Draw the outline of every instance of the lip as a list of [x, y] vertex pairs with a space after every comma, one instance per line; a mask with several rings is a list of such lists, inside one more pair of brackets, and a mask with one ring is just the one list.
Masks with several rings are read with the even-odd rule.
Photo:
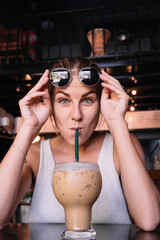
[[76, 127], [76, 128], [70, 128], [70, 130], [75, 132], [76, 129], [78, 129], [79, 134], [81, 131], [82, 133], [83, 128], [81, 126], [80, 128]]

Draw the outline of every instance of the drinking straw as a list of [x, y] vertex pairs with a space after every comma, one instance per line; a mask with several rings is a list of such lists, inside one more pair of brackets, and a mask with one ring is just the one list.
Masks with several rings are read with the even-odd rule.
[[79, 157], [78, 144], [78, 129], [75, 129], [75, 162], [79, 162]]

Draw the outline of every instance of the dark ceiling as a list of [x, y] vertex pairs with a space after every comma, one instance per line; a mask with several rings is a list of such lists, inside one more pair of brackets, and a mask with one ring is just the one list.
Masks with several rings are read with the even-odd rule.
[[[122, 4], [126, 2], [128, 2], [128, 0], [89, 0], [86, 1], [82, 0], [63, 0], [59, 1], [53, 0], [44, 0], [46, 1], [40, 0], [17, 0], [13, 1], [7, 0], [1, 0], [0, 3], [1, 3], [0, 12], [1, 16], [6, 16], [21, 15], [33, 12], [40, 13], [52, 12], [59, 11], [89, 8], [94, 8], [102, 6], [113, 5]], [[142, 0], [129, 0], [130, 3], [134, 2], [133, 3], [139, 2]]]

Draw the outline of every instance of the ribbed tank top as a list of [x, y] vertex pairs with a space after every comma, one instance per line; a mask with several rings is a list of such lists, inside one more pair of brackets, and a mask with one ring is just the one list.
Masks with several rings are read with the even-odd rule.
[[[101, 171], [102, 177], [102, 190], [99, 197], [95, 203], [92, 208], [92, 223], [102, 223], [125, 224], [129, 224], [131, 223], [127, 207], [122, 188], [118, 173], [116, 171], [113, 159], [113, 139], [111, 134], [106, 133], [100, 152], [98, 162]], [[52, 152], [50, 144], [50, 140], [46, 140], [41, 142], [40, 155], [40, 164], [33, 195], [31, 205], [29, 220], [29, 222], [40, 223], [64, 223], [65, 221], [64, 212], [63, 208], [54, 195], [52, 188], [52, 176], [55, 163]]]

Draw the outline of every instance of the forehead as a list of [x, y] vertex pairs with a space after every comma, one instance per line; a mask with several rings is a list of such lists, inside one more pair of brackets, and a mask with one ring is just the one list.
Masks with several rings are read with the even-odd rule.
[[96, 93], [97, 93], [97, 89], [96, 86], [91, 86], [93, 87], [86, 86], [82, 83], [79, 80], [79, 76], [77, 71], [73, 71], [73, 72], [70, 83], [65, 87], [64, 88], [60, 88], [54, 87], [54, 89], [53, 93], [55, 94], [59, 92], [65, 92], [69, 94], [73, 94], [71, 93], [78, 94], [84, 94], [88, 92], [92, 91]]

